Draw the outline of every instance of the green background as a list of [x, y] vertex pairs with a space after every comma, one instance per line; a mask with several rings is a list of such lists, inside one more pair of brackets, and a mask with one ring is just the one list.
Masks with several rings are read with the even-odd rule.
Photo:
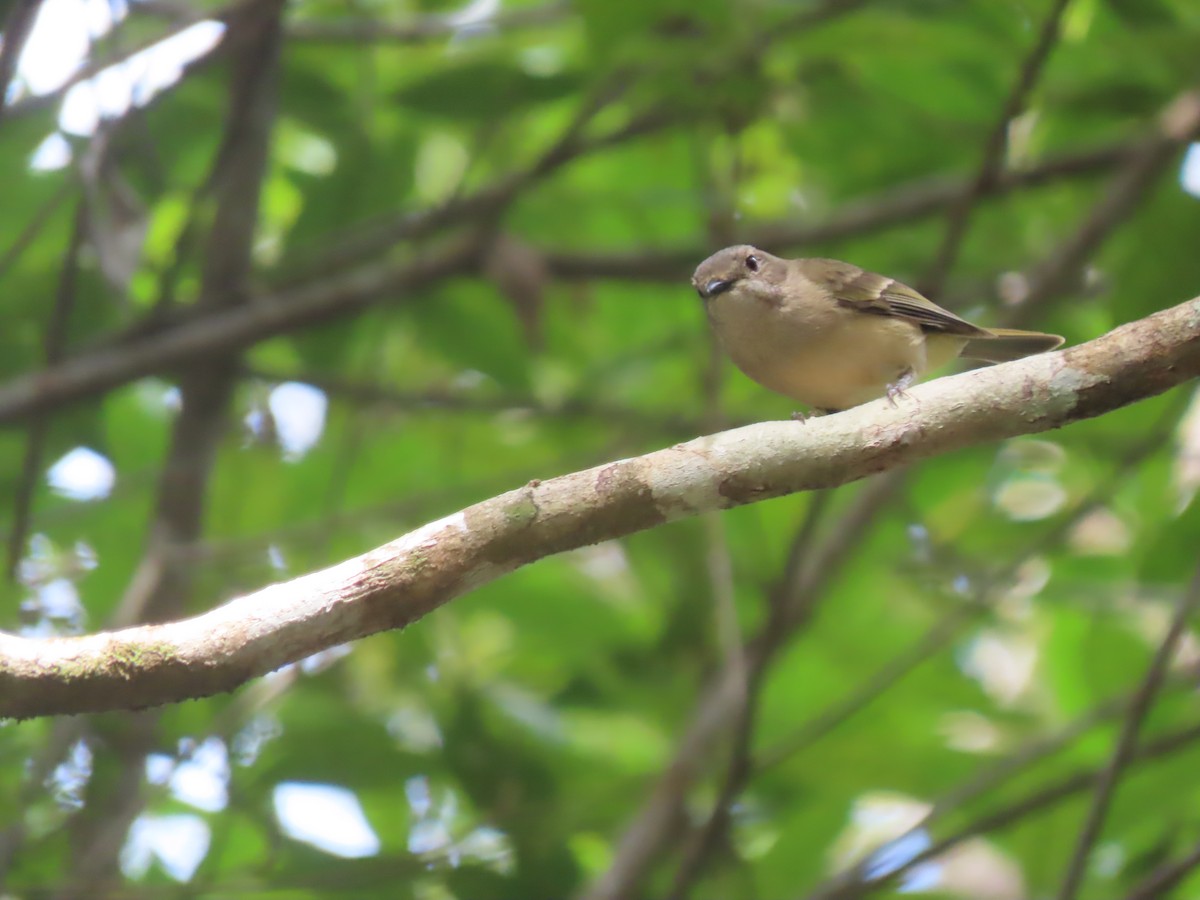
[[[845, 2], [579, 0], [545, 7], [505, 2], [492, 26], [456, 26], [440, 2], [299, 2], [285, 8], [277, 92], [244, 301], [303, 289], [330, 290], [367, 266], [395, 272], [474, 239], [485, 248], [446, 276], [372, 290], [311, 326], [264, 337], [235, 357], [232, 388], [208, 427], [220, 430], [214, 461], [188, 470], [204, 502], [188, 519], [199, 535], [171, 556], [177, 616], [347, 558], [469, 504], [523, 484], [793, 410], [717, 359], [688, 275], [701, 258], [724, 244], [749, 239], [780, 255], [835, 256], [934, 290], [935, 300], [983, 325], [1019, 321], [1079, 343], [1200, 291], [1200, 201], [1180, 186], [1186, 139], [1163, 139], [1158, 116], [1196, 79], [1200, 8], [1193, 0], [1072, 0], [1043, 67], [1028, 62], [1052, 6], [1045, 0], [908, 0]], [[454, 602], [401, 633], [380, 634], [228, 695], [149, 712], [0, 725], [0, 864], [11, 896], [552, 898], [582, 895], [619, 857], [622, 836], [663, 778], [716, 677], [760, 631], [803, 522], [813, 523], [808, 548], [839, 546], [756, 686], [752, 728], [732, 728], [686, 759], [696, 775], [678, 796], [680, 817], [625, 897], [668, 897], [728, 775], [730, 758], [751, 760], [724, 822], [676, 897], [799, 899], [940, 804], [899, 855], [969, 832], [977, 818], [1013, 809], [1001, 825], [955, 843], [937, 866], [842, 896], [890, 896], [905, 885], [959, 897], [1051, 897], [1060, 886], [1093, 793], [1090, 781], [1061, 797], [1054, 786], [1107, 765], [1123, 721], [1120, 703], [1138, 686], [1200, 556], [1200, 412], [1188, 387], [1055, 433], [935, 458], [889, 483], [779, 499], [541, 561]], [[19, 97], [0, 125], [1, 380], [42, 368], [78, 209], [88, 215], [62, 356], [201, 316], [205, 259], [220, 240], [213, 183], [244, 79], [221, 50], [148, 105], [106, 125], [103, 167], [87, 169], [88, 139], [72, 138], [76, 163], [58, 172], [31, 172], [30, 154], [55, 126], [56, 107]], [[0, 435], [0, 497], [34, 487], [23, 580], [4, 586], [0, 628], [69, 634], [108, 628], [154, 548], [179, 412], [167, 391], [180, 374], [166, 369], [7, 421]], [[1200, 841], [1200, 713], [1187, 679], [1200, 650], [1190, 631], [1141, 733], [1144, 742], [1181, 734], [1163, 753], [1125, 769], [1079, 897], [1120, 898]], [[275, 812], [278, 786], [295, 781], [351, 790], [380, 843], [375, 855], [345, 859], [286, 835]], [[211, 838], [199, 869], [180, 884], [160, 861], [131, 864], [129, 829], [175, 815], [198, 816]], [[187, 768], [207, 738], [229, 752], [225, 802], [205, 811], [147, 775], [146, 756]], [[329, 401], [319, 441], [301, 453], [280, 445], [268, 398], [286, 380], [319, 386]], [[117, 472], [111, 496], [81, 503], [51, 489], [43, 474], [80, 444], [106, 456]], [[109, 60], [176, 26], [154, 10], [134, 11], [93, 53]], [[959, 198], [978, 179], [990, 136], [1002, 133], [1001, 175], [968, 196], [950, 266], [935, 270]], [[141, 228], [123, 280], [105, 277], [98, 234]], [[53, 618], [44, 589], [58, 579], [75, 585], [82, 610]], [[34, 433], [42, 435], [32, 480], [21, 473]], [[1023, 71], [1033, 83], [1005, 116]], [[191, 361], [201, 382], [215, 354]]]

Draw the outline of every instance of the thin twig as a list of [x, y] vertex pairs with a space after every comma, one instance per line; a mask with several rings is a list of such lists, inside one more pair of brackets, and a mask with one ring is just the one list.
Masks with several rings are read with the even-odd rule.
[[917, 667], [928, 660], [954, 638], [965, 623], [975, 618], [981, 611], [981, 603], [958, 607], [939, 621], [909, 647], [890, 659], [853, 691], [805, 722], [790, 735], [765, 751], [755, 762], [755, 773], [772, 768], [819, 740], [865, 709]]
[[1062, 16], [1071, 0], [1055, 0], [1044, 22], [1037, 40], [1022, 64], [1017, 78], [985, 142], [977, 173], [949, 210], [944, 237], [933, 264], [921, 283], [923, 290], [932, 294], [938, 293], [960, 250], [974, 206], [992, 186], [1002, 168], [1009, 130], [1012, 122], [1022, 111], [1058, 40]]
[[[216, 205], [201, 261], [201, 284], [197, 305], [210, 310], [243, 303], [252, 266], [252, 250], [271, 135], [276, 117], [282, 17], [286, 0], [269, 0], [257, 4], [230, 41], [232, 64], [222, 142], [211, 164], [208, 177]], [[113, 617], [123, 623], [170, 620], [179, 616], [190, 594], [190, 568], [175, 551], [195, 541], [201, 533], [218, 450], [228, 419], [238, 365], [236, 350], [210, 356], [188, 368], [180, 379], [181, 409], [172, 426], [169, 446], [163, 460], [146, 547], [139, 565]], [[152, 798], [140, 788], [147, 755], [160, 745], [158, 710], [126, 719], [114, 788], [89, 785], [88, 818], [73, 842], [74, 849], [61, 898], [79, 896], [78, 886], [86, 884], [102, 896], [117, 870], [123, 835]]]
[[[700, 699], [670, 764], [665, 768], [648, 799], [621, 836], [612, 862], [604, 875], [583, 893], [584, 900], [616, 900], [630, 896], [664, 847], [683, 829], [683, 799], [706, 765], [716, 738], [727, 730], [740, 709], [743, 695], [736, 673], [723, 671]], [[749, 672], [761, 671], [780, 647], [807, 621], [818, 598], [867, 532], [870, 525], [903, 483], [904, 470], [895, 470], [870, 481], [856, 497], [828, 535], [818, 543], [812, 543], [822, 505], [829, 501], [813, 499], [814, 505], [791, 548], [781, 585], [779, 600], [770, 605], [777, 612], [768, 625], [748, 642], [745, 651]]]
[[682, 859], [676, 872], [671, 891], [668, 895], [669, 900], [687, 900], [692, 885], [714, 859], [719, 846], [726, 837], [732, 816], [732, 806], [748, 781], [751, 770], [751, 750], [761, 695], [761, 677], [754, 679], [754, 685], [747, 685], [743, 704], [733, 728], [734, 739], [724, 777], [708, 819], [692, 836], [683, 850]]
[[[73, 87], [95, 77], [102, 72], [127, 61], [132, 57], [176, 35], [203, 20], [216, 20], [230, 26], [244, 13], [267, 0], [236, 0], [227, 6], [206, 15], [195, 12], [174, 21], [171, 27], [149, 38], [132, 43], [124, 53], [93, 60], [82, 66], [53, 91], [24, 99], [8, 108], [9, 118], [17, 118], [34, 114], [54, 108]], [[194, 59], [187, 66], [187, 71], [196, 71], [207, 61], [224, 52], [224, 41], [220, 41], [202, 56]]]
[[1127, 895], [1126, 900], [1160, 900], [1165, 897], [1190, 873], [1200, 865], [1200, 842], [1184, 856], [1179, 859], [1165, 864], [1154, 870]]
[[[987, 587], [980, 586], [974, 606], [961, 608], [937, 624], [910, 649], [888, 663], [853, 694], [801, 726], [797, 732], [760, 756], [755, 772], [777, 764], [825, 734], [876, 699], [884, 691], [927, 658], [921, 655], [936, 652], [957, 633], [958, 627], [979, 609], [987, 592], [1010, 576], [1017, 567], [1047, 546], [1056, 545], [1080, 521], [1111, 498], [1111, 486], [1153, 452], [1159, 450], [1191, 398], [1181, 393], [1176, 402], [1169, 404], [1144, 436], [1122, 452], [1105, 483], [1075, 505], [1074, 509], [1031, 542], [1000, 572], [987, 577]], [[1032, 742], [989, 767], [969, 781], [936, 798], [927, 814], [892, 842], [897, 843], [928, 828], [953, 811], [996, 788], [1017, 773], [1066, 746], [1101, 721], [1126, 711], [1132, 702], [1132, 695], [1121, 695], [1102, 702], [1051, 737]], [[837, 884], [851, 884], [866, 880], [867, 859], [837, 877]], [[1195, 673], [1182, 674], [1178, 680], [1181, 685], [1190, 683]]]
[[[1102, 701], [1056, 733], [1043, 739], [1031, 742], [997, 761], [970, 780], [943, 794], [934, 800], [928, 813], [903, 833], [891, 839], [890, 844], [898, 845], [907, 838], [926, 832], [933, 825], [970, 802], [986, 795], [1018, 774], [1027, 770], [1035, 763], [1050, 756], [1066, 747], [1100, 723], [1124, 713], [1132, 702], [1132, 695], [1125, 694]], [[870, 857], [836, 877], [835, 882], [843, 892], [835, 896], [858, 896], [845, 893], [851, 884], [863, 884], [869, 887], [879, 886], [866, 873], [871, 861]], [[1191, 690], [1198, 672], [1193, 668], [1171, 680], [1174, 689]], [[937, 846], [946, 851], [971, 835], [961, 832]], [[888, 874], [898, 877], [911, 869], [907, 864], [904, 870]], [[1003, 824], [1013, 820], [1004, 815]], [[932, 858], [923, 856], [922, 862]], [[978, 820], [986, 823], [992, 819]]]
[[[1094, 787], [1103, 775], [1103, 769], [1089, 769], [1060, 779], [1028, 793], [1021, 799], [974, 819], [952, 834], [928, 847], [896, 867], [867, 877], [858, 872], [843, 873], [806, 895], [807, 900], [857, 900], [869, 892], [891, 884], [918, 867], [939, 857], [970, 838], [1000, 830]], [[1200, 725], [1194, 725], [1170, 733], [1153, 741], [1140, 745], [1133, 754], [1131, 762], [1141, 763], [1157, 759], [1188, 748], [1200, 739]]]
[[1180, 148], [1200, 134], [1200, 90], [1189, 90], [1178, 95], [1160, 115], [1154, 133], [1147, 137], [1117, 173], [1106, 191], [1080, 225], [1045, 261], [1032, 275], [1028, 289], [1011, 321], [1018, 326], [1028, 323], [1046, 301], [1061, 291], [1099, 248], [1116, 227], [1134, 213], [1154, 183], [1174, 159]]
[[[21, 470], [14, 493], [13, 506], [13, 524], [8, 537], [7, 577], [11, 582], [16, 580], [29, 531], [34, 498], [42, 464], [49, 416], [42, 415], [32, 418], [29, 424]], [[43, 358], [46, 366], [52, 366], [60, 360], [65, 348], [69, 322], [76, 302], [80, 256], [87, 228], [87, 205], [81, 200], [77, 206], [71, 233], [61, 269], [54, 304], [43, 340]]]
[[[9, 824], [0, 832], [0, 891], [7, 891], [6, 880], [27, 838], [32, 817], [25, 813], [43, 796], [45, 786], [52, 777], [56, 767], [66, 759], [72, 747], [87, 735], [89, 720], [82, 716], [56, 718], [35, 753], [28, 754], [23, 762], [22, 780], [10, 809], [22, 811], [18, 813], [11, 812], [6, 818]], [[22, 888], [28, 892], [28, 886]]]
[[[251, 303], [237, 309], [136, 325], [126, 331], [127, 338], [112, 337], [88, 350], [81, 351], [47, 371], [17, 377], [0, 386], [0, 422], [7, 422], [98, 394], [145, 375], [162, 372], [217, 350], [240, 346], [352, 314], [384, 298], [410, 295], [417, 289], [474, 266], [478, 252], [477, 242], [472, 237], [424, 252], [404, 265], [388, 262], [284, 290], [256, 296]], [[935, 211], [956, 194], [955, 182], [928, 183], [915, 197], [902, 190], [883, 204], [849, 205], [837, 221], [817, 230], [779, 227], [762, 231], [757, 242], [769, 247], [816, 238], [832, 240], [909, 220], [912, 215]], [[609, 257], [550, 254], [547, 260], [558, 277], [675, 280], [686, 274], [705, 250], [701, 247], [677, 251]], [[1031, 186], [1107, 168], [1124, 156], [1125, 143], [1118, 143], [1056, 159], [1000, 184]]]
[[[479, 394], [438, 387], [415, 390], [405, 390], [369, 381], [355, 381], [311, 370], [288, 373], [250, 367], [243, 370], [243, 376], [273, 383], [296, 381], [316, 387], [332, 398], [356, 405], [406, 413], [425, 412], [474, 412], [484, 414], [516, 413], [545, 418], [597, 419], [610, 424], [621, 424], [673, 434], [697, 434], [709, 429], [701, 415], [680, 415], [678, 410], [643, 409], [579, 396], [548, 402], [531, 394]], [[752, 423], [753, 419], [721, 420], [724, 428]]]
[[806, 30], [857, 10], [867, 4], [870, 0], [823, 0], [810, 8], [797, 11], [774, 26], [773, 31], [785, 33], [798, 30]]
[[[368, 230], [335, 244], [326, 236], [322, 250], [315, 260], [303, 260], [302, 271], [327, 273], [371, 258], [400, 242], [425, 236], [449, 224], [463, 221], [496, 220], [520, 191], [584, 154], [657, 131], [678, 121], [678, 114], [672, 105], [653, 107], [635, 116], [622, 128], [605, 136], [585, 141], [581, 136], [585, 125], [619, 96], [626, 86], [636, 80], [637, 73], [618, 71], [583, 106], [560, 140], [530, 166], [467, 196], [454, 198], [437, 208], [378, 219]], [[774, 27], [760, 33], [747, 50], [758, 54], [768, 43], [782, 35], [811, 28], [863, 5], [866, 0], [823, 0], [818, 5], [788, 18]], [[700, 80], [722, 78], [727, 71], [696, 73]], [[723, 71], [737, 66], [735, 59], [724, 64]], [[297, 273], [293, 270], [287, 283], [294, 283]]]
[[1189, 586], [1179, 603], [1167, 633], [1160, 645], [1142, 682], [1131, 702], [1110, 761], [1098, 780], [1093, 800], [1058, 895], [1058, 900], [1074, 900], [1082, 880], [1086, 864], [1095, 843], [1099, 836], [1118, 781], [1124, 768], [1132, 756], [1141, 726], [1154, 701], [1176, 649], [1191, 616], [1200, 605], [1200, 568], [1197, 568]]
[[20, 233], [0, 257], [0, 278], [4, 277], [12, 266], [16, 264], [25, 251], [69, 196], [79, 186], [73, 178], [65, 178], [53, 194], [30, 218]]
[[[798, 224], [794, 219], [756, 224], [742, 236], [747, 242], [778, 252], [841, 241], [900, 226], [910, 226], [914, 220], [941, 212], [963, 192], [965, 179], [936, 176], [913, 181], [862, 199], [844, 202], [829, 220], [815, 224]], [[660, 282], [676, 281], [686, 276], [709, 249], [702, 243], [692, 245], [633, 252], [545, 252], [546, 263], [556, 277], [566, 280], [620, 279]], [[1013, 192], [1105, 172], [1127, 161], [1135, 145], [1127, 139], [1053, 157], [1026, 169], [1001, 173], [985, 193], [986, 197], [999, 197]]]
[[[520, 192], [570, 162], [599, 150], [650, 134], [676, 121], [666, 110], [655, 109], [636, 116], [620, 127], [591, 138], [580, 137], [584, 128], [615, 96], [607, 88], [589, 99], [555, 142], [527, 167], [511, 172], [472, 193], [455, 197], [433, 208], [381, 217], [369, 223], [349, 226], [350, 236], [336, 241], [330, 236], [322, 236], [320, 253], [310, 246], [295, 246], [281, 268], [286, 274], [274, 283], [280, 288], [306, 281], [316, 274], [327, 274], [344, 270], [377, 256], [397, 244], [420, 240], [450, 226], [465, 223], [493, 223]], [[619, 83], [609, 87], [614, 90], [620, 87]]]
[[464, 22], [459, 14], [423, 16], [406, 23], [393, 23], [370, 19], [316, 20], [298, 20], [287, 26], [286, 35], [291, 42], [347, 43], [356, 44], [417, 44], [468, 33], [473, 37], [483, 34], [499, 34], [515, 30], [557, 24], [572, 11], [571, 3], [551, 2], [541, 6], [515, 9], [502, 12], [486, 20]]
[[735, 679], [740, 681], [744, 706], [749, 692], [749, 678], [743, 638], [738, 620], [732, 557], [723, 518], [720, 512], [712, 512], [701, 517], [706, 546], [705, 561], [712, 593], [716, 636], [721, 655], [722, 664], [735, 674]]
[[[959, 633], [959, 629], [986, 608], [986, 597], [995, 586], [1008, 580], [1017, 568], [1048, 546], [1054, 546], [1081, 520], [1110, 499], [1112, 485], [1151, 453], [1161, 448], [1175, 426], [1189, 398], [1181, 394], [1177, 402], [1169, 405], [1146, 435], [1123, 453], [1105, 483], [1076, 505], [1069, 514], [1060, 518], [1051, 529], [1040, 534], [999, 571], [989, 575], [976, 587], [974, 599], [944, 617], [908, 648], [889, 660], [853, 692], [825, 709], [767, 751], [756, 762], [756, 772], [773, 767], [821, 738], [872, 703], [909, 673], [944, 647]], [[914, 828], [927, 826], [932, 819], [932, 813]], [[938, 802], [944, 810], [949, 800]]]
[[[771, 658], [769, 653], [755, 654], [753, 667], [747, 665], [745, 648], [737, 647], [738, 656], [727, 663], [728, 667], [738, 666], [742, 683], [741, 702], [732, 728], [733, 738], [729, 759], [721, 786], [708, 818], [702, 827], [694, 832], [683, 852], [669, 897], [673, 900], [685, 900], [694, 882], [713, 858], [729, 827], [732, 805], [745, 786], [751, 773], [752, 745], [764, 677]], [[823, 490], [812, 497], [805, 515], [790, 544], [783, 572], [767, 598], [768, 610], [765, 635], [782, 628], [789, 608], [795, 604], [794, 596], [804, 588], [800, 580], [805, 570], [805, 561], [813, 549], [817, 529], [828, 507], [831, 493]]]
[[9, 10], [2, 27], [3, 40], [0, 44], [0, 122], [2, 122], [8, 108], [7, 99], [11, 82], [16, 70], [17, 64], [28, 38], [32, 31], [41, 0], [16, 0]]

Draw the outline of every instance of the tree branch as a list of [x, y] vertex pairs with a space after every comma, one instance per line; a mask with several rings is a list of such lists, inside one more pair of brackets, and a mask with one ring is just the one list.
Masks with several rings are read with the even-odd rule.
[[[998, 586], [1012, 580], [1020, 566], [1049, 546], [1057, 545], [1084, 518], [1111, 500], [1113, 484], [1125, 477], [1150, 454], [1161, 449], [1178, 426], [1181, 406], [1173, 403], [1157, 426], [1122, 455], [1110, 478], [1095, 489], [1049, 529], [1042, 532], [1000, 570], [986, 573], [974, 585], [973, 595], [936, 622], [924, 635], [886, 662], [850, 693], [826, 706], [789, 734], [761, 752], [755, 762], [756, 774], [775, 766], [819, 740], [872, 703], [921, 664], [931, 659], [959, 635], [963, 628], [991, 608], [993, 601], [991, 596]], [[969, 783], [936, 801], [934, 809], [909, 831], [913, 832], [930, 824], [933, 818], [977, 795], [983, 790]], [[988, 771], [993, 777], [1009, 770], [999, 763]], [[1012, 757], [1007, 764], [1019, 767], [1023, 758]], [[1127, 700], [1120, 697], [1113, 709], [1118, 710]], [[961, 567], [963, 559], [954, 564]]]
[[380, 43], [399, 44], [415, 44], [452, 37], [462, 31], [500, 33], [523, 28], [542, 27], [557, 24], [571, 12], [571, 4], [554, 0], [544, 5], [510, 10], [480, 21], [462, 21], [461, 13], [425, 15], [404, 23], [358, 18], [323, 20], [317, 19], [295, 21], [288, 26], [286, 34], [290, 41], [329, 43], [372, 44]]
[[1200, 604], [1200, 568], [1198, 568], [1186, 592], [1179, 602], [1167, 633], [1157, 650], [1143, 680], [1131, 701], [1110, 760], [1097, 782], [1094, 796], [1058, 895], [1059, 900], [1074, 900], [1083, 879], [1087, 862], [1099, 836], [1121, 774], [1134, 753], [1140, 728], [1156, 698], [1170, 663], [1192, 615]]
[[8, 10], [2, 26], [3, 41], [0, 45], [0, 121], [3, 120], [7, 105], [6, 100], [12, 79], [16, 71], [17, 63], [35, 23], [41, 0], [17, 0]]
[[[227, 42], [232, 61], [225, 129], [205, 185], [216, 203], [200, 262], [201, 282], [198, 308], [219, 309], [245, 302], [252, 263], [252, 250], [262, 185], [275, 118], [283, 0], [256, 0], [253, 16], [246, 16]], [[236, 353], [212, 354], [189, 367], [180, 380], [181, 409], [173, 424], [170, 443], [164, 459], [144, 554], [113, 617], [121, 625], [169, 620], [181, 616], [191, 592], [191, 568], [176, 551], [199, 539], [221, 438], [228, 422], [238, 366]], [[132, 824], [145, 809], [151, 795], [141, 788], [148, 756], [162, 747], [159, 712], [125, 717], [107, 733], [121, 735], [114, 743], [117, 758], [106, 780], [88, 782], [82, 812], [68, 821], [73, 851], [62, 875], [65, 883], [53, 897], [68, 900], [84, 893], [111, 894], [120, 880], [121, 849]]]
[[1127, 158], [1107, 188], [1077, 229], [1062, 242], [1031, 275], [1028, 289], [1010, 322], [1017, 326], [1028, 325], [1048, 299], [1058, 294], [1119, 225], [1135, 212], [1148, 195], [1151, 188], [1180, 149], [1200, 134], [1200, 89], [1192, 89], [1177, 95], [1159, 115], [1155, 131]]
[[460, 242], [440, 251], [428, 250], [407, 265], [381, 264], [293, 289], [258, 297], [243, 305], [189, 317], [165, 331], [120, 343], [81, 351], [51, 369], [15, 378], [0, 388], [0, 423], [18, 420], [52, 406], [100, 394], [116, 386], [156, 372], [170, 371], [219, 351], [234, 351], [273, 335], [307, 327], [332, 318], [358, 312], [382, 296], [414, 291], [466, 268], [474, 257], [474, 244]]
[[[734, 803], [752, 774], [752, 749], [765, 677], [775, 656], [812, 618], [812, 612], [828, 584], [836, 578], [843, 565], [852, 557], [851, 548], [866, 531], [865, 524], [887, 505], [902, 480], [903, 472], [897, 472], [883, 484], [877, 479], [874, 490], [857, 494], [853, 505], [823, 544], [817, 544], [818, 526], [829, 505], [830, 491], [815, 493], [790, 546], [781, 579], [768, 593], [765, 623], [751, 644], [737, 647], [737, 657], [726, 664], [721, 680], [734, 679], [739, 688], [731, 717], [733, 738], [723, 780], [706, 822], [694, 830], [683, 847], [670, 896], [671, 900], [686, 900], [693, 885], [723, 846], [731, 823]], [[673, 786], [672, 801], [681, 814], [690, 784], [678, 778]], [[704, 702], [697, 719], [714, 717]], [[809, 563], [814, 555], [830, 563], [815, 567]], [[620, 872], [622, 861], [618, 855], [609, 872]], [[689, 760], [692, 769], [700, 770], [699, 760]], [[634, 883], [627, 883], [622, 890], [631, 893]], [[628, 831], [622, 843], [627, 849], [630, 835]], [[646, 869], [654, 857], [648, 855]], [[676, 758], [686, 751], [685, 744]]]
[[[426, 249], [406, 263], [383, 262], [255, 296], [249, 303], [235, 309], [188, 316], [165, 326], [146, 323], [147, 333], [135, 327], [122, 339], [81, 350], [49, 369], [15, 378], [0, 386], [0, 424], [17, 421], [48, 408], [91, 397], [138, 378], [165, 371], [215, 352], [249, 346], [257, 341], [356, 313], [386, 297], [410, 293], [475, 266], [480, 249], [474, 235], [437, 249]], [[834, 220], [812, 228], [783, 223], [763, 226], [750, 237], [754, 242], [768, 247], [793, 246], [841, 239], [894, 225], [939, 211], [960, 192], [960, 181], [939, 179], [919, 182], [860, 203], [847, 204]], [[685, 276], [706, 251], [702, 246], [650, 253], [601, 255], [547, 254], [547, 262], [554, 275], [567, 280], [613, 278], [671, 281]], [[1128, 157], [1130, 144], [1116, 143], [1046, 161], [1036, 169], [1002, 175], [992, 189], [998, 193], [1109, 169]]]
[[649, 454], [529, 485], [472, 506], [341, 564], [237, 599], [194, 619], [75, 638], [36, 640], [0, 635], [0, 716], [24, 717], [154, 705], [218, 693], [333, 644], [408, 625], [449, 600], [544, 556], [632, 533], [709, 510], [732, 507], [800, 491], [839, 485], [942, 453], [1023, 434], [1040, 432], [1098, 415], [1161, 392], [1200, 374], [1200, 301], [1200, 296], [1073, 348], [931, 382], [912, 390], [910, 400], [893, 409], [883, 400], [807, 423], [771, 422], [704, 437]]
[[[740, 236], [748, 243], [775, 249], [798, 248], [844, 240], [893, 227], [912, 225], [913, 220], [940, 213], [966, 189], [967, 180], [940, 175], [912, 181], [865, 198], [846, 202], [825, 222], [802, 224], [790, 218], [785, 221], [757, 223]], [[546, 262], [554, 275], [567, 281], [603, 278], [673, 281], [686, 276], [711, 248], [698, 244], [650, 251], [597, 253], [546, 252]], [[1135, 142], [1119, 141], [1052, 157], [1026, 169], [1001, 172], [985, 187], [980, 197], [999, 197], [1020, 190], [1105, 172], [1129, 159], [1142, 146]], [[1179, 145], [1156, 134], [1149, 141], [1174, 151]]]
[[[14, 491], [12, 525], [8, 538], [7, 578], [16, 581], [29, 530], [35, 493], [40, 474], [49, 422], [45, 416], [36, 416], [30, 421], [20, 476]], [[71, 233], [60, 271], [55, 300], [43, 340], [43, 359], [47, 365], [52, 365], [60, 360], [66, 344], [69, 329], [68, 324], [76, 304], [81, 252], [85, 242], [87, 207], [82, 199], [77, 206]]]
[[[1001, 830], [1026, 819], [1095, 786], [1103, 775], [1103, 769], [1086, 769], [1051, 782], [996, 810], [973, 819], [952, 834], [940, 840], [893, 868], [877, 872], [860, 880], [852, 872], [836, 876], [805, 895], [806, 900], [857, 900], [871, 892], [892, 884], [921, 865], [936, 859], [971, 838]], [[1136, 745], [1131, 763], [1143, 763], [1182, 751], [1200, 740], [1200, 726], [1192, 725]]]
[[[714, 678], [697, 703], [670, 762], [648, 793], [647, 799], [623, 831], [608, 869], [578, 895], [583, 900], [620, 900], [637, 894], [637, 888], [658, 858], [687, 824], [686, 796], [706, 770], [717, 741], [735, 722], [745, 696], [742, 673], [727, 666]], [[763, 671], [773, 656], [804, 623], [825, 585], [834, 578], [877, 514], [892, 497], [903, 478], [903, 472], [872, 480], [861, 490], [821, 541], [815, 542], [816, 529], [828, 500], [816, 497], [790, 549], [781, 577], [771, 597], [768, 621], [743, 650], [753, 670]]]
[[1034, 86], [1040, 77], [1059, 36], [1061, 19], [1070, 0], [1054, 0], [1037, 40], [1022, 64], [1017, 78], [986, 140], [976, 175], [950, 208], [943, 240], [932, 266], [919, 287], [932, 296], [937, 295], [960, 250], [975, 203], [995, 181], [1001, 171], [1010, 127], [1013, 121], [1022, 111]]
[[[150, 37], [133, 41], [123, 52], [89, 60], [53, 91], [25, 98], [8, 107], [7, 115], [9, 119], [32, 115], [54, 108], [73, 87], [127, 61], [132, 57], [153, 47], [205, 19], [219, 22], [233, 28], [243, 16], [253, 15], [256, 5], [270, 0], [234, 0], [230, 4], [203, 16], [193, 12], [175, 19], [169, 28]], [[225, 41], [219, 41], [203, 55], [192, 60], [186, 67], [186, 71], [196, 71], [208, 61], [226, 52]], [[140, 4], [133, 7], [136, 12]]]
[[1200, 865], [1200, 844], [1197, 844], [1183, 857], [1155, 869], [1127, 895], [1126, 900], [1153, 900], [1167, 896], [1184, 878]]

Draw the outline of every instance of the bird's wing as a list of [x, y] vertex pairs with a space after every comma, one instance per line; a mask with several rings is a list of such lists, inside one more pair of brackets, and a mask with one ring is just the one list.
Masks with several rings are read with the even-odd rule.
[[894, 279], [863, 270], [858, 267], [832, 260], [813, 260], [822, 265], [827, 283], [836, 301], [841, 305], [868, 314], [896, 317], [909, 320], [924, 330], [978, 337], [988, 336], [989, 332], [966, 321], [935, 304], [913, 289]]

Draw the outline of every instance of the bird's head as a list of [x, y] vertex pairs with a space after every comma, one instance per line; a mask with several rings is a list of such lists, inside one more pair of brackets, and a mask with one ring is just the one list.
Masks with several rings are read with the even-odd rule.
[[698, 266], [692, 278], [692, 283], [702, 299], [707, 303], [739, 286], [749, 287], [754, 294], [764, 293], [771, 287], [780, 283], [786, 275], [786, 262], [751, 245], [736, 245], [720, 250], [709, 257]]

